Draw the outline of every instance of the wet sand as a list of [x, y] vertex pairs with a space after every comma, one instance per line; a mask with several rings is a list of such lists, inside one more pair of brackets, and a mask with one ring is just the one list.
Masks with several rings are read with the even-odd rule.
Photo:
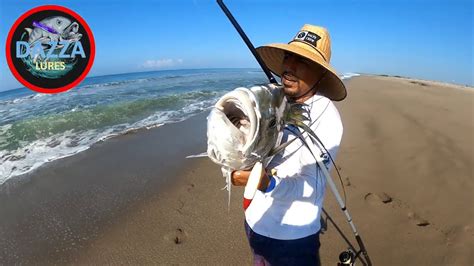
[[[29, 174], [9, 181], [0, 187], [0, 262], [6, 264], [225, 264], [251, 265], [250, 254], [243, 228], [242, 189], [234, 187], [229, 211], [227, 205], [227, 193], [221, 189], [225, 184], [218, 167], [206, 158], [185, 159], [186, 155], [205, 152], [206, 113], [183, 122], [136, 132], [107, 140], [82, 153], [50, 163]], [[375, 265], [473, 265], [473, 224], [474, 102], [474, 90], [438, 83], [377, 76], [364, 76], [351, 79], [348, 83], [348, 99], [337, 104], [344, 124], [344, 135], [337, 161], [347, 194], [347, 205]], [[321, 254], [323, 265], [334, 265], [340, 252], [347, 247], [330, 223], [321, 238]], [[354, 244], [353, 237], [329, 190], [325, 202], [325, 208]]]

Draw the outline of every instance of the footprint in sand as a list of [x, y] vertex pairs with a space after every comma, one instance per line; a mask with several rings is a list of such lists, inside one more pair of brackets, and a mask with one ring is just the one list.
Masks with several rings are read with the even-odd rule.
[[195, 184], [191, 183], [192, 184], [188, 185], [187, 191], [190, 192], [195, 186]]
[[348, 176], [345, 177], [345, 182], [342, 183], [347, 187], [351, 186], [352, 185]]
[[180, 244], [182, 244], [187, 238], [187, 234], [182, 228], [178, 228], [172, 232], [169, 233], [164, 236], [164, 239], [173, 243], [177, 245]]
[[394, 200], [391, 196], [384, 192], [380, 192], [382, 193], [367, 193], [364, 198], [367, 203], [374, 205], [380, 205], [389, 204], [392, 208], [399, 209], [407, 209], [408, 211], [407, 215], [409, 219], [413, 222], [418, 226], [422, 227], [430, 225], [430, 223], [425, 219], [421, 218], [418, 214], [411, 210], [411, 208], [405, 203], [399, 200]]
[[366, 202], [376, 205], [385, 204], [392, 202], [392, 197], [387, 194], [388, 193], [383, 192], [381, 193], [367, 193], [364, 198]]
[[409, 219], [413, 221], [417, 226], [426, 226], [430, 224], [428, 221], [422, 218], [417, 214], [415, 212], [410, 211], [407, 215]]

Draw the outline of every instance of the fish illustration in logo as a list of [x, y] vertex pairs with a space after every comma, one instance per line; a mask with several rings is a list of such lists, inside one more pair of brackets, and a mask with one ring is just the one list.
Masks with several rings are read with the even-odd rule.
[[79, 24], [61, 16], [52, 16], [32, 23], [33, 28], [25, 28], [25, 33], [22, 37], [21, 41], [17, 42], [17, 57], [22, 59], [26, 66], [29, 72], [38, 77], [54, 78], [58, 78], [65, 75], [72, 69], [76, 62], [76, 56], [85, 57], [84, 50], [80, 41], [83, 35], [79, 31]]
[[31, 48], [35, 43], [40, 42], [46, 45], [52, 41], [79, 41], [83, 34], [78, 33], [79, 28], [79, 24], [61, 16], [55, 16], [48, 18], [44, 19], [38, 22], [36, 21], [33, 22], [34, 29], [29, 28], [25, 28], [29, 35], [28, 42]]

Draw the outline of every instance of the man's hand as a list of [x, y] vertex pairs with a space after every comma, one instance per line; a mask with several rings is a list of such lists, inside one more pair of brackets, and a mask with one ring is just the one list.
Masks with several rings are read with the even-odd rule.
[[[236, 170], [238, 171], [233, 171], [231, 175], [231, 181], [233, 185], [238, 186], [245, 186], [247, 183], [251, 170]], [[263, 167], [261, 175], [258, 189], [263, 192], [265, 192], [267, 188], [270, 181], [265, 169]]]
[[231, 177], [232, 184], [236, 186], [244, 186], [246, 185], [251, 171], [249, 170], [237, 170], [232, 172]]

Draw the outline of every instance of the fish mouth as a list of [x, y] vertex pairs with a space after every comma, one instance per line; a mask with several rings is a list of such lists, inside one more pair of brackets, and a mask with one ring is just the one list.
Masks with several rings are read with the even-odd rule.
[[77, 41], [81, 39], [82, 38], [82, 34], [80, 33], [78, 33], [79, 28], [79, 24], [77, 22], [73, 22], [67, 27], [66, 27], [60, 36], [61, 40], [70, 41]]
[[246, 150], [252, 143], [256, 137], [258, 119], [256, 113], [253, 93], [249, 90], [244, 88], [239, 88], [226, 94], [216, 103], [215, 107], [220, 111], [227, 121], [226, 123], [234, 129], [230, 131], [236, 133], [231, 137], [238, 141], [241, 146], [241, 150]]
[[248, 135], [250, 128], [250, 119], [240, 107], [239, 109], [239, 105], [231, 101], [227, 102], [222, 105], [223, 112], [229, 121], [239, 130], [245, 134]]
[[74, 22], [72, 23], [63, 30], [63, 34], [77, 33], [79, 29], [79, 24], [76, 22]]

